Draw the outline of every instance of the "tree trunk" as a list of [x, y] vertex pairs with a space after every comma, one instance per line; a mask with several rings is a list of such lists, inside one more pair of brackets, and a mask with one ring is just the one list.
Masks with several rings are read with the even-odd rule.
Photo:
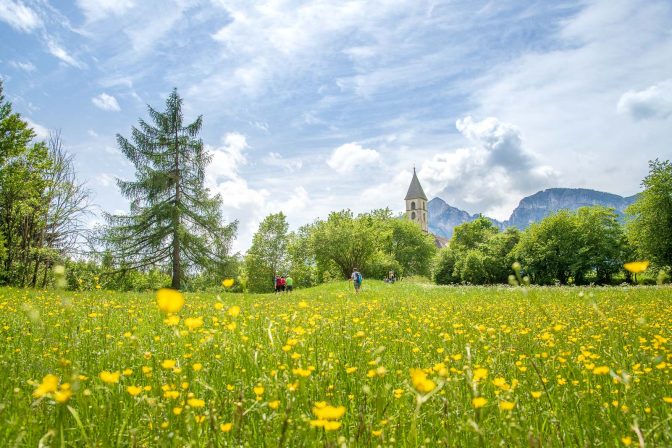
[[173, 237], [172, 260], [172, 280], [171, 284], [172, 288], [180, 290], [181, 285], [181, 275], [180, 252], [179, 229], [180, 220], [179, 211], [179, 206], [181, 199], [180, 195], [179, 148], [179, 142], [176, 128], [175, 133], [174, 151], [175, 149], [175, 201], [173, 223]]
[[48, 262], [45, 263], [44, 273], [42, 281], [42, 287], [43, 289], [46, 288], [47, 281], [48, 277], [49, 267], [50, 269], [50, 263]]

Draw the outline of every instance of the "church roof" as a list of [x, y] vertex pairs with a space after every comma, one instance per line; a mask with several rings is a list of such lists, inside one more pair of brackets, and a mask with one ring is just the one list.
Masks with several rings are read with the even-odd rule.
[[405, 200], [416, 199], [422, 199], [427, 200], [427, 198], [418, 179], [414, 168], [412, 181], [411, 181]]

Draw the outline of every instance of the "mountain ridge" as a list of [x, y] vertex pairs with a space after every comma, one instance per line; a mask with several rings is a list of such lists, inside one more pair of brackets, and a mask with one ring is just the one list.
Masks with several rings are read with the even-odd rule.
[[[636, 200], [637, 195], [624, 197], [611, 193], [582, 188], [548, 188], [523, 198], [507, 220], [501, 221], [485, 216], [499, 228], [516, 227], [521, 230], [526, 229], [532, 223], [541, 221], [545, 217], [562, 209], [575, 210], [581, 207], [599, 205], [614, 208], [619, 216], [623, 216], [625, 208]], [[445, 238], [451, 238], [454, 227], [463, 223], [475, 220], [480, 214], [472, 214], [450, 205], [440, 197], [436, 197], [428, 202], [429, 220], [428, 225], [430, 232]]]

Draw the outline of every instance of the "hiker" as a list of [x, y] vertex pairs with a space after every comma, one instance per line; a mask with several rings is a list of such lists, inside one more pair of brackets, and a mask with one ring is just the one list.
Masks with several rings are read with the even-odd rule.
[[281, 292], [281, 288], [280, 277], [279, 275], [275, 275], [274, 284], [274, 292], [277, 293]]
[[351, 280], [353, 281], [355, 292], [358, 293], [361, 286], [362, 281], [362, 277], [361, 273], [358, 272], [357, 268], [353, 268], [353, 272], [350, 279]]
[[288, 275], [285, 279], [286, 287], [286, 292], [291, 293], [293, 288], [293, 281], [292, 277]]
[[284, 276], [281, 276], [279, 281], [280, 285], [280, 289], [279, 292], [285, 292], [286, 284], [286, 280]]

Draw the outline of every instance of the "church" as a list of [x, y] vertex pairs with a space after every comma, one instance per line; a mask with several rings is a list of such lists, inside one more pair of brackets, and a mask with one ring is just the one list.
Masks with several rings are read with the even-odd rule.
[[428, 228], [429, 217], [427, 207], [427, 197], [419, 181], [414, 166], [413, 171], [413, 176], [407, 193], [405, 198], [406, 214], [407, 219], [417, 223], [425, 233], [431, 234], [434, 239], [435, 244], [438, 249], [448, 245], [449, 240], [439, 236], [430, 233]]

